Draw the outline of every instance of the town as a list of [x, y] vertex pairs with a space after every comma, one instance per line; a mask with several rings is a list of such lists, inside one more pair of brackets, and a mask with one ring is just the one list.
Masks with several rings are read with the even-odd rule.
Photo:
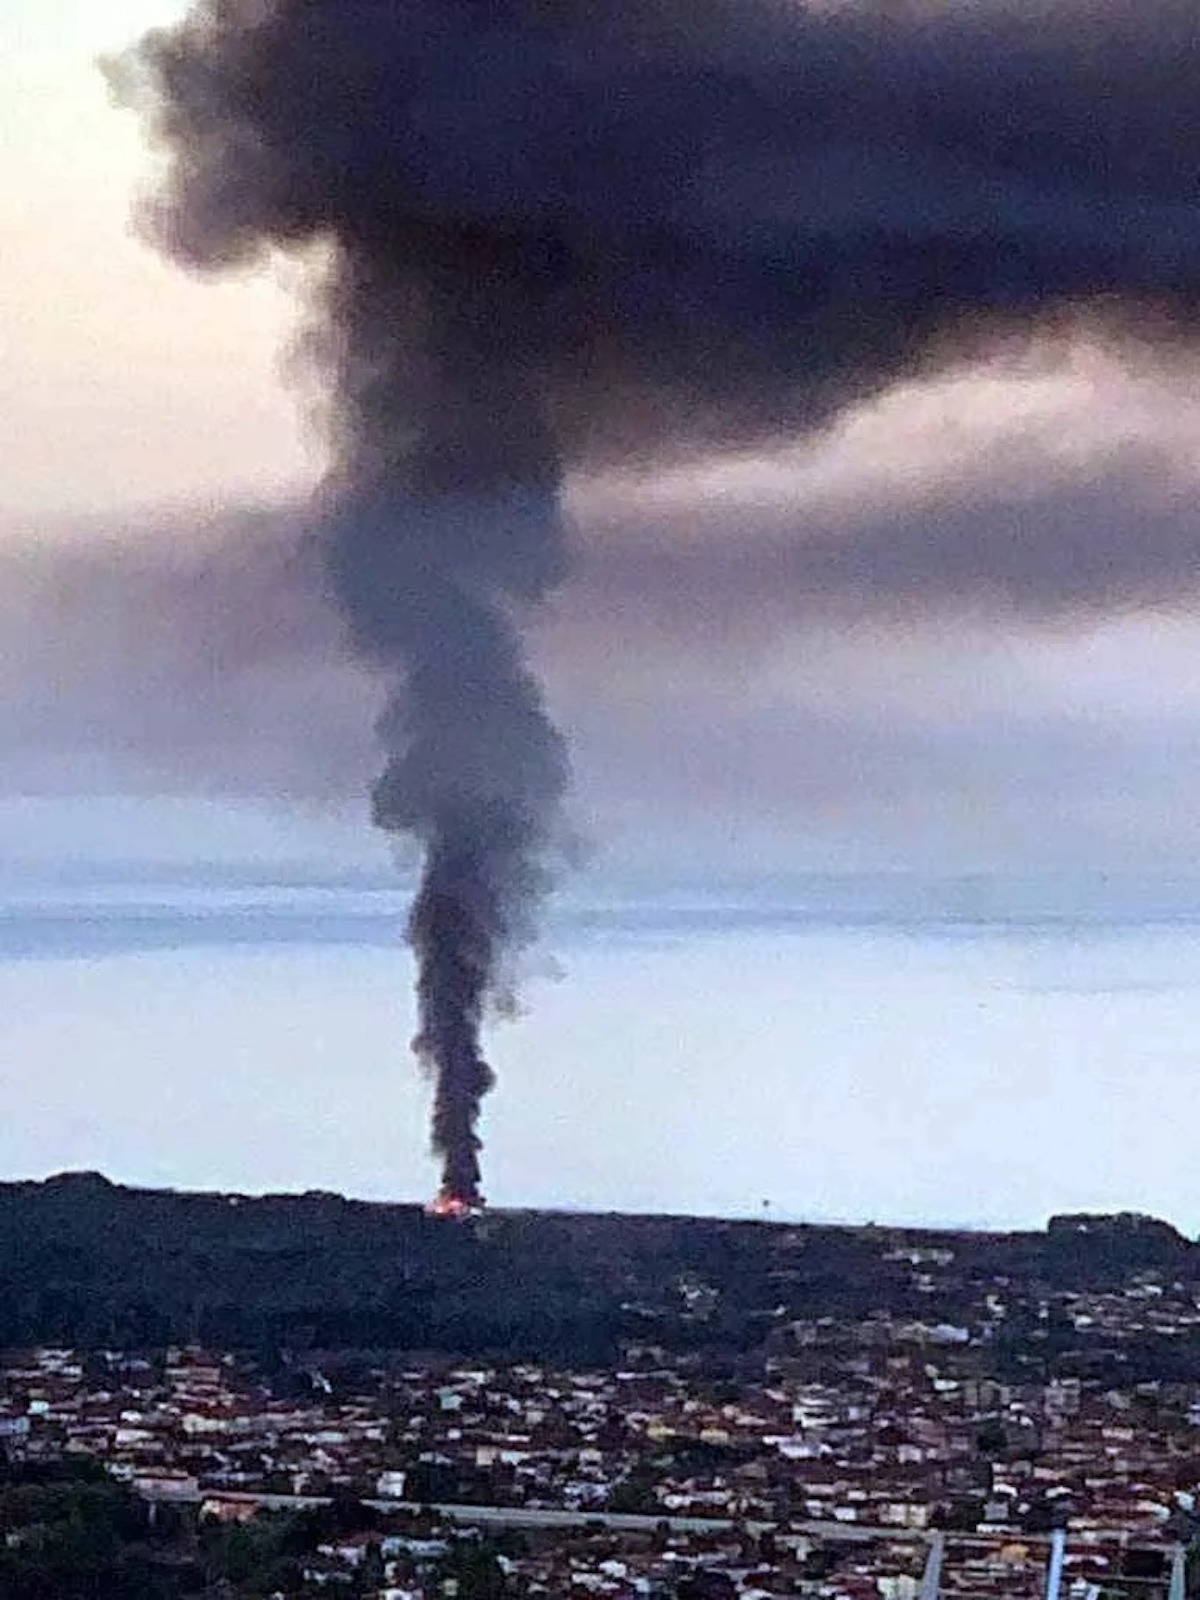
[[[612, 1368], [469, 1359], [431, 1352], [285, 1352], [266, 1358], [181, 1343], [158, 1351], [41, 1345], [5, 1352], [0, 1376], [0, 1445], [12, 1466], [94, 1462], [160, 1517], [239, 1527], [326, 1505], [343, 1507], [342, 1531], [318, 1540], [296, 1568], [297, 1594], [345, 1592], [391, 1600], [477, 1593], [543, 1596], [813, 1597], [817, 1600], [921, 1600], [933, 1595], [1010, 1599], [1043, 1594], [1057, 1530], [1063, 1530], [1061, 1595], [1072, 1600], [1167, 1592], [1177, 1555], [1200, 1528], [1200, 1378], [1145, 1371], [1145, 1340], [1189, 1350], [1200, 1337], [1197, 1285], [1147, 1266], [1117, 1286], [1029, 1295], [1003, 1278], [975, 1282], [955, 1321], [878, 1311], [856, 1317], [779, 1315], [754, 1351], [674, 1350], [656, 1339], [652, 1313]], [[934, 1305], [960, 1269], [952, 1241], [914, 1243], [880, 1232], [880, 1254]], [[699, 1326], [717, 1315], [721, 1287], [697, 1271], [679, 1273], [672, 1286], [684, 1315]], [[464, 1543], [492, 1563], [486, 1583], [449, 1574]]]

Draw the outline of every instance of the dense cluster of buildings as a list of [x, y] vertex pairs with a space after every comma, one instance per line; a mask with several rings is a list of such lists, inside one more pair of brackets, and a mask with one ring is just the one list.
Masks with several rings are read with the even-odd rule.
[[[7, 1352], [0, 1374], [0, 1450], [29, 1459], [92, 1457], [157, 1505], [174, 1502], [223, 1521], [337, 1496], [355, 1496], [392, 1515], [322, 1551], [308, 1578], [318, 1588], [350, 1580], [369, 1554], [382, 1565], [377, 1595], [393, 1600], [422, 1596], [464, 1525], [510, 1537], [503, 1561], [515, 1595], [815, 1597], [825, 1600], [917, 1600], [934, 1530], [947, 1533], [941, 1593], [1012, 1599], [1041, 1593], [1051, 1530], [1064, 1526], [1070, 1535], [1063, 1595], [1085, 1600], [1119, 1592], [1113, 1580], [1192, 1536], [1200, 1493], [1200, 1384], [1156, 1378], [1117, 1382], [1123, 1344], [1145, 1333], [1187, 1340], [1200, 1328], [1200, 1311], [1189, 1293], [1147, 1270], [1120, 1292], [1064, 1294], [1033, 1309], [1029, 1348], [1036, 1350], [1038, 1324], [1104, 1333], [1105, 1357], [1095, 1374], [1059, 1371], [1042, 1361], [999, 1377], [990, 1350], [1011, 1312], [1002, 1283], [980, 1293], [981, 1314], [968, 1323], [883, 1315], [787, 1321], [764, 1358], [747, 1364], [672, 1353], [648, 1336], [629, 1345], [614, 1371], [567, 1371], [534, 1364], [463, 1364], [435, 1356], [335, 1363], [297, 1356], [269, 1373], [242, 1359], [192, 1346], [154, 1355], [47, 1348]], [[910, 1269], [935, 1285], [949, 1253], [914, 1250]], [[680, 1289], [703, 1308], [707, 1285], [693, 1280]]]

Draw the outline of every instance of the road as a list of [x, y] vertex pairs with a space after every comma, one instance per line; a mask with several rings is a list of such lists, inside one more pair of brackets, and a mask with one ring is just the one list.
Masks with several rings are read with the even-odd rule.
[[[389, 1498], [364, 1499], [365, 1505], [380, 1511], [415, 1513], [430, 1512], [444, 1520], [470, 1526], [505, 1528], [564, 1529], [593, 1525], [626, 1532], [651, 1532], [665, 1524], [670, 1531], [680, 1533], [719, 1533], [742, 1525], [755, 1536], [782, 1528], [778, 1522], [750, 1519], [744, 1522], [728, 1517], [661, 1516], [630, 1513], [447, 1503], [425, 1504]], [[331, 1503], [329, 1497], [215, 1489], [157, 1494], [143, 1490], [143, 1497], [175, 1504], [197, 1505], [207, 1499], [254, 1505], [264, 1510], [309, 1510]], [[787, 1531], [821, 1539], [859, 1542], [884, 1537], [926, 1538], [925, 1534], [897, 1528], [827, 1521], [788, 1522]]]
[[[723, 1533], [740, 1526], [756, 1537], [767, 1531], [797, 1534], [819, 1541], [854, 1543], [885, 1539], [928, 1543], [933, 1531], [829, 1520], [777, 1521], [625, 1513], [450, 1503], [426, 1504], [388, 1498], [370, 1498], [362, 1503], [380, 1512], [431, 1513], [443, 1520], [465, 1526], [520, 1529], [578, 1529], [587, 1525], [600, 1526], [620, 1532], [651, 1532], [665, 1525], [671, 1533]], [[213, 1489], [156, 1495], [141, 1490], [144, 1499], [195, 1506], [210, 1498], [255, 1505], [264, 1510], [310, 1510], [332, 1503], [328, 1496], [303, 1496]], [[947, 1545], [978, 1547], [1016, 1542], [1027, 1547], [1050, 1547], [1050, 1535], [997, 1530], [983, 1533], [948, 1531], [945, 1537]], [[1117, 1542], [1139, 1548], [1171, 1549], [1174, 1543], [1147, 1535], [1139, 1538], [1114, 1530], [1107, 1535], [1081, 1531], [1070, 1536], [1072, 1547], [1106, 1546]]]

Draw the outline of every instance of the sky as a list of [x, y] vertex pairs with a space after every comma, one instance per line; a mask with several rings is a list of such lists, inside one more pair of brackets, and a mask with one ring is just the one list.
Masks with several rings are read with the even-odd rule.
[[[584, 473], [569, 486], [584, 558], [535, 640], [552, 701], [575, 744], [574, 820], [597, 862], [750, 872], [827, 865], [1005, 870], [1137, 860], [1164, 871], [1191, 860], [1200, 744], [1200, 693], [1190, 667], [1197, 636], [1185, 592], [1196, 539], [1190, 522], [1200, 411], [1186, 368], [1164, 379], [1086, 341], [1067, 342], [1052, 358], [908, 386], [769, 461], [738, 459], [653, 479]], [[0, 410], [0, 543], [11, 645], [0, 668], [0, 729], [11, 796], [90, 793], [197, 796], [200, 833], [225, 803], [229, 817], [288, 809], [328, 816], [343, 839], [371, 770], [377, 689], [339, 659], [328, 619], [296, 632], [296, 593], [229, 597], [247, 547], [210, 532], [244, 509], [298, 506], [323, 467], [317, 391], [294, 354], [299, 298], [287, 269], [209, 279], [163, 260], [130, 229], [131, 208], [156, 171], [135, 118], [114, 108], [95, 61], [183, 7], [129, 0], [98, 8], [65, 0], [15, 0], [0, 19], [0, 223], [5, 241]], [[905, 606], [904, 549], [982, 550], [981, 567], [1013, 541], [1034, 541], [1049, 526], [1048, 560], [1081, 572], [1085, 603], [1038, 609], [985, 582], [956, 615]], [[1163, 556], [1144, 594], [1122, 592], [1119, 551], [1160, 542]], [[761, 539], [726, 551], [722, 529], [751, 521]], [[881, 595], [862, 607], [855, 591], [878, 568]], [[790, 540], [801, 569], [776, 582]], [[136, 626], [153, 607], [162, 625]]]
[[[1138, 869], [1181, 878], [1193, 873], [1200, 753], [1195, 592], [1200, 387], [1183, 352], [1168, 373], [1079, 331], [1030, 356], [910, 382], [787, 447], [658, 473], [581, 468], [566, 489], [581, 556], [572, 577], [533, 632], [533, 650], [575, 754], [571, 814], [590, 873], [699, 885], [824, 870], [1047, 874]], [[0, 598], [0, 810], [8, 867], [94, 860], [387, 867], [388, 851], [365, 821], [380, 687], [348, 655], [293, 535], [324, 462], [318, 393], [294, 350], [301, 323], [296, 268], [209, 278], [164, 260], [130, 228], [131, 209], [156, 170], [135, 118], [113, 107], [96, 59], [184, 9], [165, 0], [10, 0], [0, 11]], [[573, 1192], [601, 1204], [613, 1195], [566, 1133], [571, 1107], [550, 1095], [547, 1123], [498, 1123], [501, 1171], [512, 1196], [539, 1137], [582, 1173]], [[1006, 1175], [971, 1189], [987, 1130], [982, 1126], [939, 1167], [921, 1214], [1001, 1216]], [[683, 1205], [740, 1205], [741, 1185], [708, 1182], [703, 1151], [722, 1099], [715, 1055], [688, 1137]], [[97, 1149], [85, 1132], [61, 1161], [45, 1142], [59, 1101], [47, 1101], [0, 1153], [10, 1172], [85, 1162]], [[895, 1188], [838, 1189], [839, 1146], [829, 1144], [822, 1186], [842, 1213], [889, 1208]], [[31, 1000], [20, 1048], [62, 1061], [70, 1044]], [[859, 1104], [888, 1103], [886, 1051], [877, 1040], [859, 1082]], [[78, 1001], [115, 1063], [129, 999], [103, 1025], [93, 990]], [[538, 1048], [560, 1049], [573, 1029], [558, 985]], [[646, 990], [625, 991], [620, 1051], [652, 1045], [632, 1028]], [[930, 989], [895, 999], [918, 1045], [921, 1006], [942, 1004]], [[267, 1179], [300, 1183], [305, 1145], [293, 1129], [292, 1154]], [[1117, 1094], [1097, 1117], [1115, 1150], [1127, 1101]], [[142, 1152], [107, 1146], [120, 1172], [152, 1173]], [[1166, 1096], [1184, 1064], [1174, 1043], [1156, 1065]], [[765, 1127], [750, 1121], [735, 1136], [739, 1173]], [[959, 1018], [930, 1097], [951, 1083]], [[672, 991], [708, 992], [709, 971]], [[273, 1057], [265, 1095], [286, 1081]], [[1052, 1154], [1026, 1180], [1045, 1183]], [[945, 572], [957, 603], [938, 597]]]
[[189, 279], [134, 240], [128, 223], [134, 194], [153, 170], [134, 119], [115, 112], [98, 61], [136, 38], [146, 27], [183, 9], [144, 0], [116, 0], [100, 8], [78, 0], [13, 0], [0, 17], [3, 96], [0, 117], [4, 233], [4, 390], [0, 414], [6, 473], [0, 503], [8, 523], [55, 513], [99, 512], [106, 517], [133, 507], [183, 501], [200, 504], [228, 489], [257, 495], [303, 481], [312, 469], [301, 420], [279, 383], [280, 352], [295, 317], [286, 295], [272, 284], [203, 284]]

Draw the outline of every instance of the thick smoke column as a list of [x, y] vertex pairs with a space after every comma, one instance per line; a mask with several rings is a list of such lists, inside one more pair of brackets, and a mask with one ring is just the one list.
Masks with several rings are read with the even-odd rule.
[[[473, 1203], [479, 1196], [477, 1109], [493, 1080], [479, 1043], [485, 1008], [504, 980], [504, 955], [532, 935], [531, 917], [547, 878], [545, 860], [566, 779], [566, 755], [522, 656], [512, 608], [539, 599], [563, 571], [563, 529], [558, 507], [559, 467], [535, 392], [521, 370], [522, 307], [504, 278], [497, 284], [427, 270], [421, 278], [422, 340], [410, 351], [389, 262], [403, 247], [384, 230], [368, 249], [364, 244], [332, 286], [333, 323], [345, 339], [338, 357], [344, 447], [324, 526], [329, 573], [359, 649], [395, 674], [395, 692], [379, 726], [389, 758], [374, 793], [374, 818], [385, 829], [414, 835], [424, 845], [424, 872], [408, 928], [418, 963], [419, 1030], [414, 1048], [434, 1079], [433, 1145], [443, 1160], [443, 1195]], [[383, 264], [380, 283], [362, 281], [362, 260]]]
[[480, 1019], [503, 980], [504, 955], [529, 934], [565, 780], [564, 754], [520, 655], [518, 622], [564, 575], [560, 480], [575, 465], [778, 441], [842, 405], [1069, 307], [1139, 323], [1158, 342], [1193, 308], [1200, 279], [1198, 64], [1192, 0], [386, 0], [203, 0], [179, 28], [153, 33], [123, 68], [125, 94], [143, 107], [173, 163], [166, 190], [147, 215], [156, 237], [183, 262], [216, 269], [314, 245], [326, 265], [321, 350], [335, 399], [335, 463], [320, 504], [329, 575], [358, 650], [390, 674], [396, 693], [381, 723], [389, 758], [374, 799], [379, 823], [419, 837], [426, 868], [411, 925], [421, 966], [419, 1047], [438, 1075], [437, 1138], [450, 1190], [470, 1198], [477, 1182], [474, 1114], [491, 1077], [479, 1051]]
[[[565, 750], [522, 655], [516, 614], [544, 596], [565, 570], [558, 454], [529, 365], [525, 264], [517, 251], [446, 228], [422, 236], [395, 210], [389, 175], [355, 171], [353, 137], [342, 173], [304, 174], [304, 151], [272, 150], [314, 208], [305, 230], [332, 246], [321, 353], [333, 377], [337, 404], [335, 465], [322, 494], [320, 532], [329, 580], [358, 651], [391, 676], [393, 692], [379, 724], [388, 759], [373, 796], [374, 819], [385, 829], [414, 835], [424, 848], [424, 871], [408, 927], [418, 964], [419, 1027], [414, 1049], [435, 1080], [433, 1144], [443, 1161], [443, 1194], [472, 1203], [479, 1198], [477, 1111], [493, 1080], [479, 1041], [486, 1007], [504, 996], [506, 955], [531, 936], [533, 912], [544, 889], [567, 772]], [[225, 6], [212, 7], [174, 37], [148, 41], [143, 64], [157, 80], [167, 126], [178, 112], [197, 116], [197, 125], [180, 131], [179, 219], [204, 222], [197, 257], [246, 244], [241, 229], [257, 226], [263, 240], [282, 242], [283, 229], [266, 204], [260, 219], [239, 218], [247, 131], [269, 148], [298, 110], [292, 86], [283, 80], [232, 115], [246, 69], [268, 73], [278, 44], [283, 71], [311, 72], [304, 58], [327, 26], [353, 57], [380, 19], [379, 8]], [[213, 159], [228, 190], [209, 215], [195, 158]], [[348, 114], [355, 87], [350, 61], [334, 58], [328, 87]], [[316, 141], [343, 136], [331, 107], [310, 131]]]

